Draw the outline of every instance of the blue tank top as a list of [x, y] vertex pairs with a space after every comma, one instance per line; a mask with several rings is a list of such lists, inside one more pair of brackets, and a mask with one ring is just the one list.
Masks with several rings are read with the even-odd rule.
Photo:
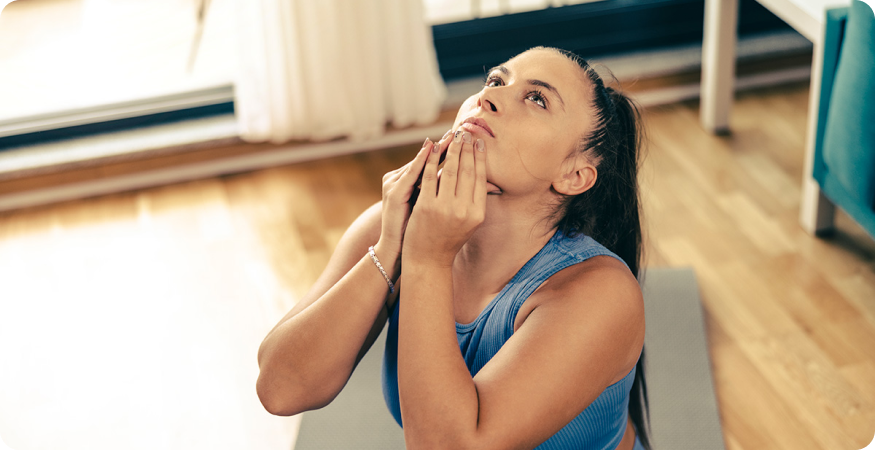
[[[461, 353], [472, 377], [494, 356], [513, 333], [514, 321], [521, 306], [531, 293], [547, 279], [560, 270], [598, 255], [607, 255], [623, 260], [589, 236], [580, 235], [570, 238], [558, 230], [546, 245], [521, 268], [496, 297], [490, 302], [473, 322], [466, 324], [455, 323]], [[624, 378], [608, 387], [583, 411], [564, 427], [536, 449], [542, 450], [559, 449], [613, 450], [618, 446], [625, 432], [627, 422], [629, 395], [636, 371], [634, 367]], [[382, 372], [383, 393], [387, 406], [397, 422], [402, 426], [398, 390], [397, 367], [397, 350], [399, 307], [399, 299], [390, 316]]]

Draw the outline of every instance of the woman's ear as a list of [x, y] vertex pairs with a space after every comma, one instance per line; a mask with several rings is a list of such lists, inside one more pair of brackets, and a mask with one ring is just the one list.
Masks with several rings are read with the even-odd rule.
[[590, 189], [595, 184], [597, 177], [597, 170], [595, 166], [588, 162], [576, 167], [570, 172], [564, 173], [561, 178], [553, 182], [552, 186], [558, 192], [562, 194], [572, 196], [580, 194]]

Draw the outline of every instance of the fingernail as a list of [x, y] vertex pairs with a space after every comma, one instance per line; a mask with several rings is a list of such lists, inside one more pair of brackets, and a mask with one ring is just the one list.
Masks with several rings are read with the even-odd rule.
[[438, 145], [433, 145], [431, 151], [434, 153], [438, 153], [440, 149], [440, 146]]
[[474, 145], [475, 149], [480, 152], [483, 152], [485, 148], [485, 144], [483, 140], [481, 139], [477, 139]]
[[440, 140], [442, 141], [447, 139], [453, 132], [452, 130], [448, 130], [443, 136]]
[[472, 136], [470, 133], [466, 132], [464, 132], [462, 136], [463, 141], [466, 143], [471, 143], [472, 141]]
[[430, 142], [430, 138], [427, 137], [423, 143], [422, 147], [425, 147]]
[[457, 130], [454, 135], [454, 137], [453, 141], [457, 143], [461, 140], [461, 136], [463, 132], [462, 130]]

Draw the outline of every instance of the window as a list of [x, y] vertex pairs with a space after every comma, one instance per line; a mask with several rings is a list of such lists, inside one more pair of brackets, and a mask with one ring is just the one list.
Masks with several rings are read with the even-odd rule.
[[[123, 119], [132, 117], [219, 105], [233, 101], [232, 83], [236, 60], [234, 41], [233, 1], [229, 0], [28, 0], [10, 3], [0, 14], [0, 42], [16, 44], [0, 46], [0, 132], [0, 138], [14, 135]], [[204, 19], [199, 25], [198, 12], [206, 5]]]
[[424, 0], [426, 19], [432, 24], [441, 24], [494, 16], [539, 10], [549, 7], [555, 7], [605, 0]]

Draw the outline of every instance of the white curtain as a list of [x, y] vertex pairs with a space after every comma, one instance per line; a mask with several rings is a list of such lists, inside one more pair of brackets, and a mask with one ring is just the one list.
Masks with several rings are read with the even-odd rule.
[[236, 111], [242, 137], [249, 141], [325, 140], [345, 136], [355, 139], [366, 139], [382, 135], [387, 122], [398, 128], [435, 121], [447, 91], [439, 75], [430, 26], [424, 22], [422, 0], [238, 0], [238, 16], [241, 65], [235, 85]]

